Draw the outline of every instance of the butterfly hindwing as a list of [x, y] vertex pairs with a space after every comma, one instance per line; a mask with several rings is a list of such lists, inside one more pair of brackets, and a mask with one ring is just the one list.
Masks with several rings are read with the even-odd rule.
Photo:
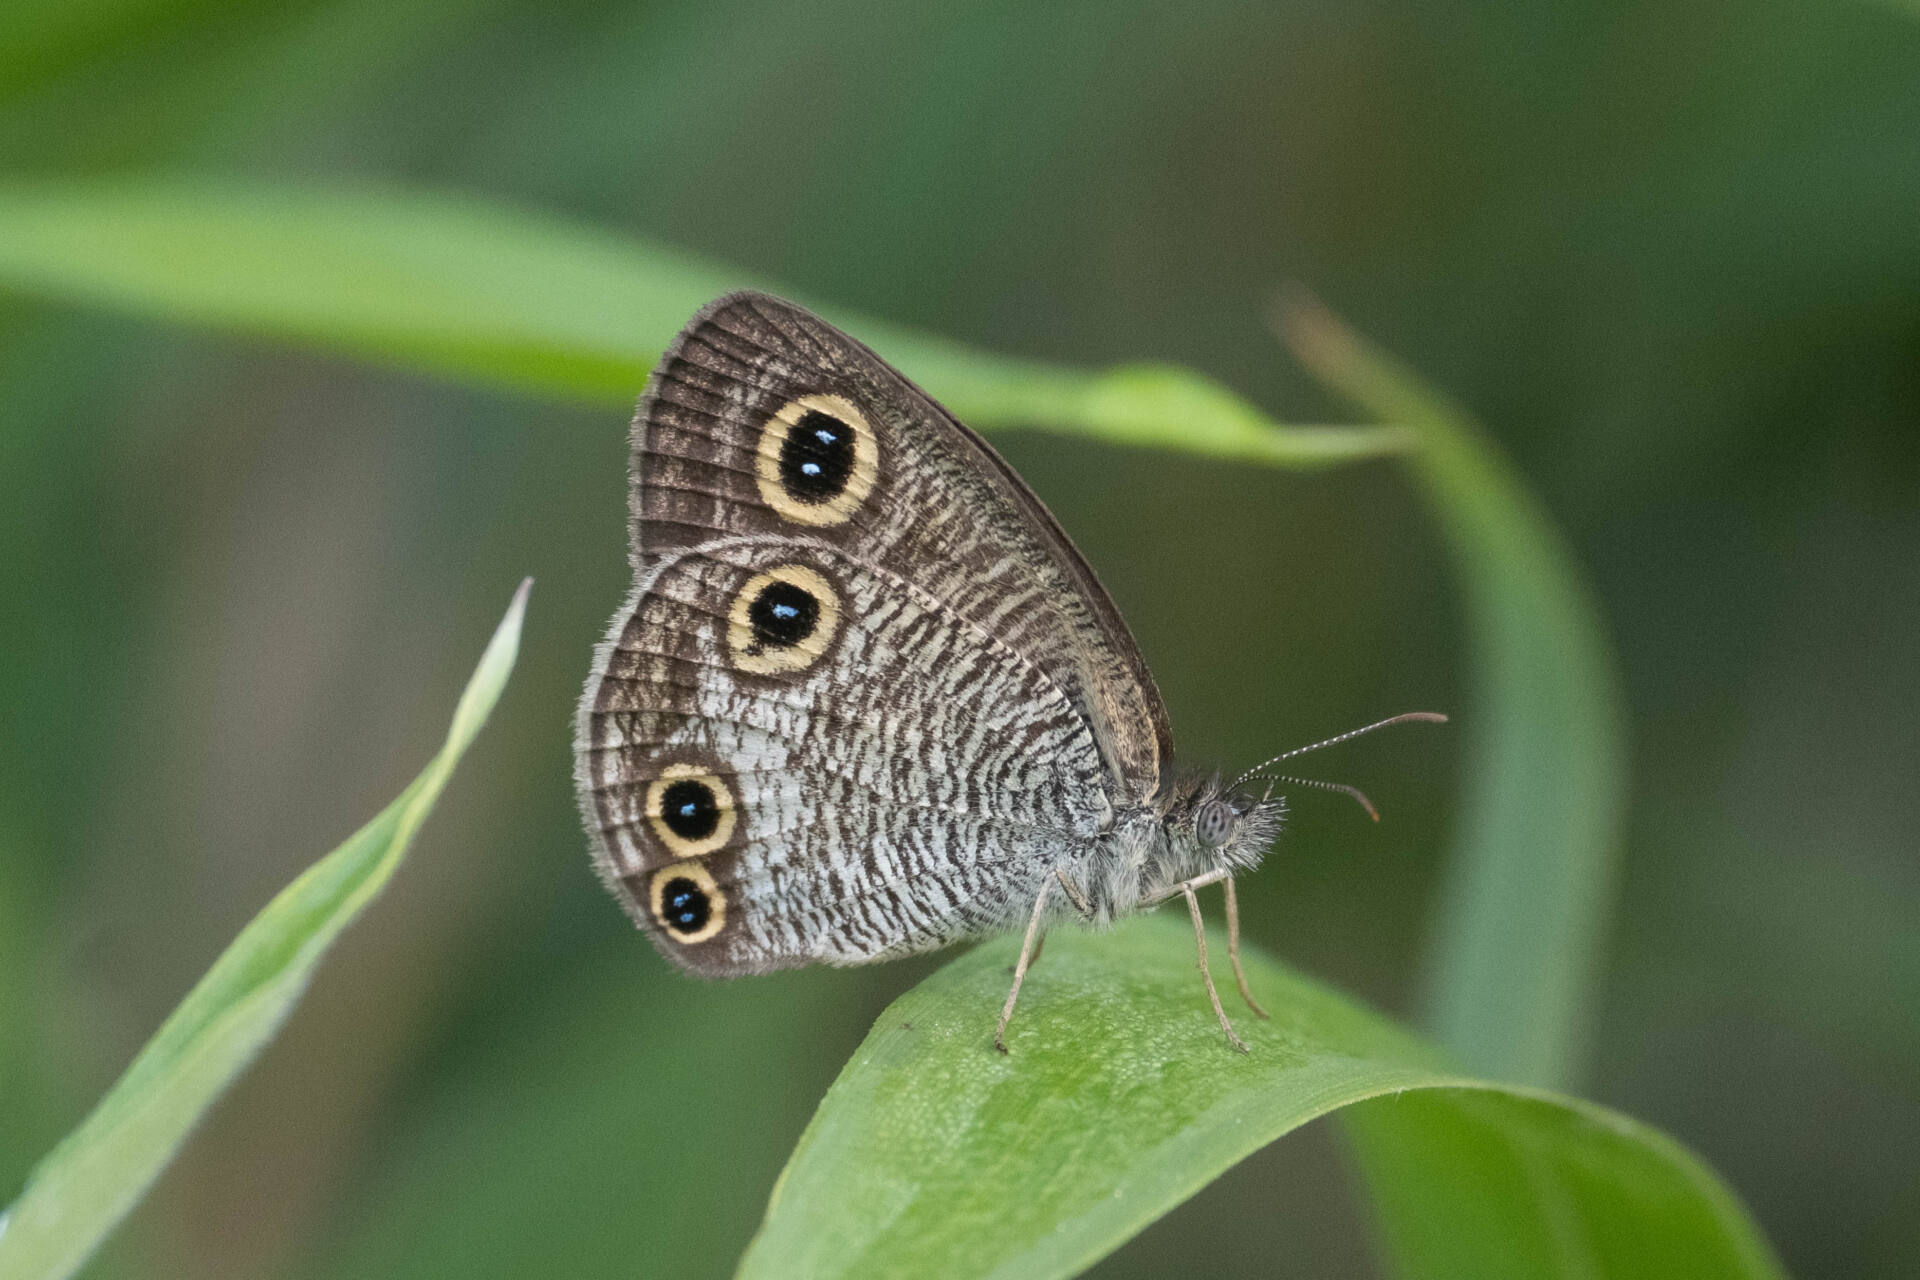
[[750, 972], [816, 961], [851, 963], [924, 949], [1002, 922], [1029, 905], [1037, 882], [1097, 830], [1104, 804], [1100, 761], [1083, 718], [1038, 669], [982, 636], [911, 584], [814, 540], [745, 535], [670, 553], [645, 578], [597, 679], [582, 770], [602, 840], [602, 872], [671, 956], [698, 972]]

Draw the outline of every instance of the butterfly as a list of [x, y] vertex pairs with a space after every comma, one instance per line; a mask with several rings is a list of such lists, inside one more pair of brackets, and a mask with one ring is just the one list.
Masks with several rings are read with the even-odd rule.
[[1143, 657], [1104, 588], [1044, 505], [990, 446], [868, 348], [797, 305], [758, 292], [724, 295], [698, 312], [666, 351], [643, 393], [632, 427], [629, 550], [636, 581], [596, 653], [577, 716], [576, 782], [596, 867], [606, 886], [670, 960], [699, 975], [732, 977], [815, 963], [850, 965], [886, 960], [1025, 925], [1023, 947], [993, 1041], [1000, 1051], [1020, 987], [1050, 923], [1070, 919], [1098, 925], [1180, 895], [1193, 918], [1207, 996], [1229, 1041], [1244, 1052], [1208, 972], [1197, 888], [1224, 885], [1229, 956], [1241, 994], [1257, 1014], [1239, 957], [1234, 875], [1254, 869], [1283, 824], [1284, 800], [1235, 780], [1177, 771], [1167, 713]]

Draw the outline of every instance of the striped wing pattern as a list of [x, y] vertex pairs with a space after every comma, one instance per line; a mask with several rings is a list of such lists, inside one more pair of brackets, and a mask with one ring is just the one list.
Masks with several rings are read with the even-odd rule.
[[[579, 712], [577, 776], [601, 875], [671, 958], [698, 972], [731, 975], [815, 962], [851, 964], [932, 948], [1024, 917], [1043, 876], [1088, 857], [1115, 810], [1151, 795], [1172, 752], [1158, 695], [1117, 612], [1042, 506], [984, 444], [866, 349], [799, 308], [759, 294], [723, 298], [695, 317], [656, 370], [635, 422], [631, 549], [637, 584], [600, 650]], [[828, 426], [834, 447], [810, 453], [814, 424]]]

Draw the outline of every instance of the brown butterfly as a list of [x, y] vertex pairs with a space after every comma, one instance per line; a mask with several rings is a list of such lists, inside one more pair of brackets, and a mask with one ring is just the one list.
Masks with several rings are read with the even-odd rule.
[[630, 557], [637, 581], [597, 653], [576, 720], [580, 803], [601, 878], [670, 959], [699, 974], [729, 977], [815, 963], [850, 965], [894, 958], [1026, 923], [1025, 941], [994, 1041], [1000, 1049], [1021, 983], [1050, 921], [1066, 918], [1099, 925], [1179, 894], [1188, 900], [1209, 999], [1231, 1044], [1243, 1050], [1208, 975], [1196, 888], [1224, 884], [1230, 959], [1242, 994], [1257, 1013], [1240, 964], [1233, 875], [1255, 868], [1282, 824], [1283, 800], [1214, 775], [1177, 773], [1166, 712], [1143, 658], [1106, 592], [1046, 508], [984, 441], [867, 348], [798, 306], [760, 293], [734, 293], [701, 309], [666, 352], [642, 396], [632, 430]]

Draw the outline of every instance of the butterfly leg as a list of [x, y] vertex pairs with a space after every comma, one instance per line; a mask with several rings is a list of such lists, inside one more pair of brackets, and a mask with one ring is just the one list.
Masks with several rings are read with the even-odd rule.
[[[1075, 907], [1085, 919], [1091, 922], [1094, 917], [1094, 909], [1082, 890], [1078, 888], [1063, 868], [1055, 868], [1055, 875], [1064, 891]], [[1034, 943], [1028, 963], [1029, 968], [1038, 963], [1043, 951], [1047, 934], [1043, 930]]]
[[1256, 1015], [1263, 1020], [1269, 1019], [1269, 1015], [1251, 995], [1239, 952], [1239, 921], [1235, 884], [1232, 878], [1223, 880], [1228, 941], [1228, 953], [1239, 991], [1245, 1002]]
[[1196, 935], [1198, 964], [1210, 1002], [1222, 1028], [1233, 1047], [1241, 1053], [1249, 1053], [1248, 1047], [1236, 1034], [1217, 994], [1209, 968], [1203, 920], [1197, 898], [1192, 887], [1183, 883], [1180, 887], [1186, 898]]
[[1095, 913], [1092, 905], [1084, 893], [1067, 874], [1064, 868], [1055, 867], [1055, 873], [1064, 891], [1075, 907], [1088, 922], [1092, 922]]
[[1229, 878], [1230, 873], [1224, 870], [1214, 870], [1185, 881], [1176, 883], [1141, 897], [1135, 905], [1137, 910], [1147, 910], [1191, 889], [1196, 890]]
[[1045, 904], [1053, 881], [1049, 878], [1042, 880], [1014, 973], [1013, 981], [1001, 1013], [994, 1038], [994, 1046], [1002, 1055], [1009, 1052], [1004, 1041], [1004, 1033], [1013, 1012], [1022, 983], [1037, 952], [1036, 941], [1043, 936], [1041, 926]]

